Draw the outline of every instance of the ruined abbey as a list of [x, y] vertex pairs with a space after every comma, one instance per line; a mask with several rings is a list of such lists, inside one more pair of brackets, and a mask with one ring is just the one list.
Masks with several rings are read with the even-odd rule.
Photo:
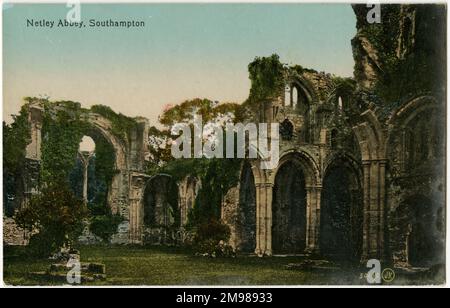
[[[284, 84], [275, 97], [260, 101], [246, 121], [254, 123], [280, 123], [280, 161], [276, 169], [262, 170], [258, 160], [243, 161], [238, 185], [230, 189], [222, 201], [221, 218], [231, 229], [231, 244], [239, 253], [263, 256], [286, 255], [308, 255], [359, 262], [374, 258], [386, 261], [401, 267], [428, 267], [445, 262], [445, 217], [446, 209], [445, 188], [446, 60], [445, 6], [395, 5], [381, 6], [382, 24], [369, 24], [366, 19], [368, 8], [364, 5], [353, 5], [357, 20], [357, 32], [351, 43], [355, 62], [354, 77], [348, 84], [336, 83], [336, 76], [296, 66], [288, 68], [284, 76]], [[149, 122], [142, 118], [125, 141], [113, 134], [110, 120], [94, 112], [83, 115], [93, 128], [89, 134], [94, 139], [105, 138], [115, 150], [115, 174], [108, 193], [108, 202], [114, 213], [120, 213], [125, 219], [112, 239], [112, 243], [137, 244], [161, 242], [161, 230], [150, 228], [155, 224], [167, 226], [178, 223], [177, 230], [171, 236], [182, 242], [189, 235], [183, 230], [203, 182], [193, 175], [176, 182], [168, 174], [147, 175], [144, 166], [149, 157]], [[24, 186], [25, 197], [36, 193], [41, 147], [45, 140], [41, 135], [42, 106], [37, 102], [29, 105], [29, 120], [32, 126], [32, 140], [27, 149], [27, 179]], [[179, 212], [179, 222], [175, 222], [168, 203], [175, 206]], [[11, 235], [11, 241], [18, 239]]]

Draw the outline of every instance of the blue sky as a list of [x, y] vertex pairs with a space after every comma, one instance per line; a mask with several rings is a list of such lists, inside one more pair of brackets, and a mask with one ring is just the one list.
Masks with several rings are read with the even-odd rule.
[[46, 28], [26, 28], [26, 18], [56, 20], [66, 17], [68, 9], [65, 5], [45, 4], [17, 4], [11, 7], [3, 7], [4, 118], [18, 111], [23, 97], [47, 95], [53, 100], [72, 100], [81, 102], [85, 107], [95, 104], [109, 105], [115, 110], [130, 116], [146, 116], [154, 124], [165, 105], [179, 103], [186, 99], [201, 97], [222, 101], [242, 102], [248, 95], [250, 83], [248, 79], [247, 65], [257, 56], [267, 56], [273, 53], [279, 54], [283, 63], [298, 64], [341, 76], [352, 76], [353, 64], [350, 41], [356, 31], [356, 20], [350, 5], [346, 4], [82, 4], [81, 17], [86, 23], [89, 19], [142, 20], [147, 24], [144, 28], [123, 29], [115, 28], [50, 29]]

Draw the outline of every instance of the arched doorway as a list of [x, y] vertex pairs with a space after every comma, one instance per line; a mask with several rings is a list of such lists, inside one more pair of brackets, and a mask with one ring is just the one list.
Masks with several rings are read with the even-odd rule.
[[289, 161], [280, 166], [275, 179], [275, 184], [273, 192], [273, 198], [272, 213], [273, 217], [272, 234], [272, 245], [274, 254], [295, 254], [304, 252], [306, 245], [306, 194], [305, 177], [303, 171], [297, 163], [293, 161]]
[[238, 216], [239, 224], [238, 222], [240, 236], [239, 250], [245, 253], [251, 253], [255, 252], [256, 244], [256, 194], [255, 181], [250, 163], [246, 162], [242, 169], [239, 194], [239, 209]]
[[144, 205], [144, 223], [145, 227], [154, 228], [159, 228], [163, 227], [166, 228], [180, 225], [180, 217], [178, 209], [178, 187], [171, 177], [167, 175], [158, 175], [150, 179], [144, 191], [143, 203]]
[[332, 259], [346, 261], [358, 261], [361, 255], [362, 237], [362, 201], [358, 173], [345, 159], [338, 159], [327, 168], [323, 183], [320, 228], [320, 252], [326, 257]]

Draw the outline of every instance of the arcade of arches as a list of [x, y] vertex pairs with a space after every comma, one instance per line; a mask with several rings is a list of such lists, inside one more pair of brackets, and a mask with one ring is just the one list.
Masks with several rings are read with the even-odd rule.
[[[289, 130], [294, 132], [286, 139], [280, 130], [280, 162], [276, 170], [260, 170], [258, 161], [248, 161], [243, 166], [239, 189], [230, 191], [223, 206], [223, 218], [233, 231], [231, 243], [239, 251], [246, 253], [253, 251], [260, 256], [269, 255], [316, 254], [328, 259], [361, 262], [373, 258], [392, 262], [397, 266], [429, 267], [444, 262], [445, 236], [444, 143], [439, 124], [444, 122], [442, 107], [433, 96], [422, 96], [411, 100], [392, 112], [388, 118], [380, 119], [376, 112], [369, 109], [362, 113], [360, 122], [352, 126], [342, 126], [338, 129], [336, 123], [345, 111], [330, 113], [326, 119], [315, 120], [319, 109], [311, 104], [310, 121], [305, 121], [291, 105], [276, 101], [272, 103], [277, 108], [267, 108], [265, 118], [285, 125], [289, 119]], [[311, 142], [305, 142], [304, 135], [295, 132], [305, 125], [310, 125], [310, 133]]]
[[[445, 220], [443, 157], [445, 153], [438, 125], [426, 125], [422, 123], [442, 123], [443, 115], [435, 97], [423, 96], [410, 101], [397, 110], [382, 125], [375, 111], [367, 110], [362, 115], [362, 121], [352, 127], [337, 129], [337, 123], [342, 114], [336, 111], [323, 118], [323, 109], [310, 102], [310, 120], [305, 122], [295, 109], [276, 101], [277, 107], [264, 110], [266, 118], [279, 123], [289, 119], [290, 138], [280, 138], [280, 163], [275, 170], [261, 170], [258, 160], [243, 162], [239, 184], [225, 196], [222, 208], [222, 220], [229, 225], [232, 232], [230, 244], [240, 252], [260, 255], [319, 254], [326, 258], [338, 260], [364, 260], [375, 258], [391, 260], [399, 266], [429, 266], [442, 262]], [[169, 175], [158, 175], [152, 178], [139, 171], [143, 163], [145, 140], [139, 141], [135, 133], [130, 146], [125, 146], [122, 141], [111, 133], [111, 124], [99, 115], [88, 114], [94, 130], [88, 134], [98, 140], [103, 139], [114, 149], [114, 167], [116, 171], [108, 189], [108, 205], [126, 219], [113, 238], [112, 243], [143, 243], [150, 238], [157, 238], [160, 243], [166, 242], [167, 233], [161, 234], [161, 228], [182, 230], [202, 183], [191, 175], [180, 181], [174, 181]], [[30, 114], [34, 137], [27, 149], [29, 161], [39, 161], [40, 155], [39, 106], [31, 106], [34, 110]], [[297, 132], [305, 125], [310, 125], [310, 142], [305, 142], [304, 135]], [[33, 183], [29, 182], [27, 194], [33, 194]], [[320, 122], [316, 117], [320, 110]]]

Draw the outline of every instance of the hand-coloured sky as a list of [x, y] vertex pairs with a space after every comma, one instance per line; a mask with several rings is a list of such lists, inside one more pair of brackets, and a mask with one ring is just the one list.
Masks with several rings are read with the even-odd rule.
[[9, 115], [17, 112], [23, 102], [21, 98], [29, 96], [49, 96], [51, 100], [67, 100], [80, 101], [85, 108], [95, 104], [108, 105], [116, 111], [132, 116], [146, 116], [154, 124], [166, 104], [176, 104], [185, 100], [198, 97], [221, 101], [243, 102], [248, 95], [250, 83], [248, 79], [247, 65], [257, 56], [267, 56], [273, 53], [279, 54], [283, 63], [296, 64], [343, 76], [352, 76], [353, 64], [350, 41], [355, 33], [355, 17], [349, 4], [85, 4], [81, 6], [81, 17], [86, 23], [89, 19], [142, 20], [147, 24], [144, 28], [125, 29], [111, 28], [53, 29], [27, 27], [27, 19], [57, 20], [65, 17], [69, 9], [65, 5], [45, 4], [22, 4], [3, 7], [3, 37], [4, 119], [9, 120]]

